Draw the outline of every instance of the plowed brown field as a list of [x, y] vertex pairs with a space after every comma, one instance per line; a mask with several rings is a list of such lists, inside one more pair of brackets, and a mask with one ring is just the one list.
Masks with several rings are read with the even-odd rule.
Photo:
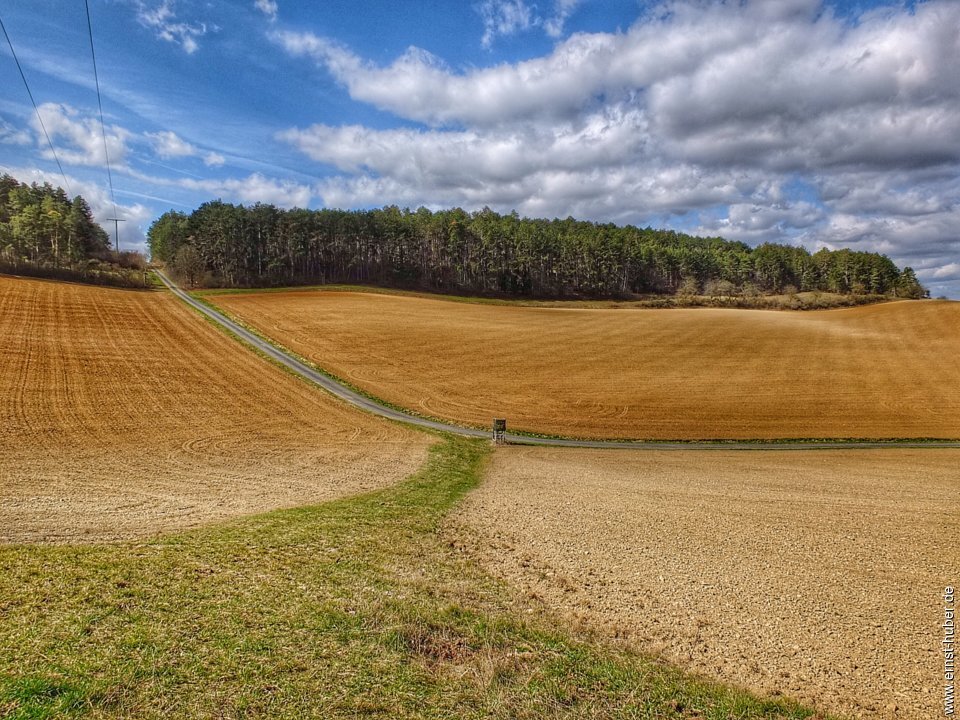
[[960, 450], [747, 451], [649, 452], [507, 448], [494, 454], [484, 485], [474, 492], [448, 528], [450, 539], [478, 558], [488, 569], [580, 620], [708, 675], [770, 693], [782, 693], [846, 715], [917, 720], [942, 715], [943, 657], [941, 648], [944, 586], [957, 584], [956, 542], [960, 525], [954, 502], [960, 490]]
[[571, 436], [658, 439], [870, 437], [960, 437], [960, 303], [929, 301], [898, 302], [857, 308], [803, 313], [728, 309], [684, 309], [664, 310], [551, 308], [463, 303], [419, 297], [324, 291], [215, 295], [211, 300], [283, 345], [378, 397], [435, 417], [488, 426], [492, 417], [506, 417], [512, 429]]
[[0, 276], [0, 542], [105, 540], [148, 535], [164, 530], [188, 527], [229, 516], [313, 502], [377, 487], [400, 479], [414, 471], [425, 458], [429, 437], [359, 413], [269, 364], [199, 318], [168, 293], [127, 291]]

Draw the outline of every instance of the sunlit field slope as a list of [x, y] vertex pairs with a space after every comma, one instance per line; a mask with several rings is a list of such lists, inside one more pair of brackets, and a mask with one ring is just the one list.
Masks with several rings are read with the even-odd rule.
[[846, 717], [919, 719], [942, 715], [942, 655], [936, 652], [942, 637], [943, 587], [956, 583], [956, 542], [960, 519], [945, 499], [958, 496], [960, 451], [927, 449], [726, 452], [722, 451], [652, 452], [505, 448], [494, 455], [484, 484], [470, 497], [450, 531], [450, 539], [481, 559], [488, 569], [572, 616], [702, 673], [768, 693], [787, 694]]
[[506, 417], [512, 429], [569, 436], [668, 439], [758, 438], [960, 438], [960, 302], [907, 301], [847, 309], [803, 313], [729, 309], [652, 310], [537, 307], [454, 302], [413, 296], [331, 291], [292, 291], [212, 295], [210, 300], [288, 348], [376, 396], [427, 415], [484, 426], [494, 417]]
[[217, 330], [166, 292], [129, 291], [0, 276], [0, 542], [38, 541], [59, 542], [124, 538], [188, 527], [224, 517], [318, 501], [378, 487], [404, 478], [422, 464], [429, 438], [356, 412], [268, 363]]

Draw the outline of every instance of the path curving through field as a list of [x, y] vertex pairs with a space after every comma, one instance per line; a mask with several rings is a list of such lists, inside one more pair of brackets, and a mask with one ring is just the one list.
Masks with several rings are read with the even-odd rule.
[[[490, 437], [488, 431], [447, 422], [429, 419], [396, 409], [364, 395], [297, 359], [291, 354], [247, 329], [224, 314], [197, 300], [181, 289], [160, 271], [155, 272], [176, 296], [245, 342], [297, 374], [356, 407], [386, 418], [437, 431], [472, 437]], [[507, 433], [506, 440], [509, 444], [604, 449], [670, 450], [798, 450], [903, 448], [960, 448], [960, 441], [951, 440], [933, 441], [833, 441], [829, 440], [813, 442], [783, 441], [766, 439], [743, 441], [706, 441], [678, 442], [603, 440], [590, 440], [555, 437], [540, 437]]]
[[897, 301], [852, 308], [805, 312], [723, 308], [681, 308], [593, 307], [574, 302], [531, 305], [522, 300], [492, 303], [448, 296], [425, 296], [399, 292], [327, 287], [204, 293], [203, 300], [264, 337], [365, 393], [395, 407], [448, 423], [486, 430], [492, 417], [507, 417], [512, 433], [569, 438], [666, 442], [716, 441], [905, 440], [960, 440], [960, 303], [945, 301]]

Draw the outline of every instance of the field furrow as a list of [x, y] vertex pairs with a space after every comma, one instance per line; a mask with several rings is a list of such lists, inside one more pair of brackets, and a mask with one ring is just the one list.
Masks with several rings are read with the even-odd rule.
[[126, 291], [0, 276], [0, 542], [76, 542], [143, 536], [251, 512], [315, 502], [382, 486], [406, 477], [421, 464], [430, 438], [360, 413], [265, 362], [210, 325], [167, 293]]

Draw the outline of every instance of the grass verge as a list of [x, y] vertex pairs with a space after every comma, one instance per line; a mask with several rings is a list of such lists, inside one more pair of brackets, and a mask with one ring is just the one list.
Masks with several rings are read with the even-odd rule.
[[149, 542], [69, 547], [13, 546], [0, 548], [0, 718], [95, 717], [256, 717], [513, 718], [588, 717], [663, 718], [806, 718], [812, 713], [785, 700], [769, 701], [688, 676], [637, 654], [570, 631], [451, 550], [437, 531], [445, 515], [478, 480], [488, 447], [482, 442], [447, 437], [435, 446], [424, 469], [396, 487], [318, 506], [279, 511]]

